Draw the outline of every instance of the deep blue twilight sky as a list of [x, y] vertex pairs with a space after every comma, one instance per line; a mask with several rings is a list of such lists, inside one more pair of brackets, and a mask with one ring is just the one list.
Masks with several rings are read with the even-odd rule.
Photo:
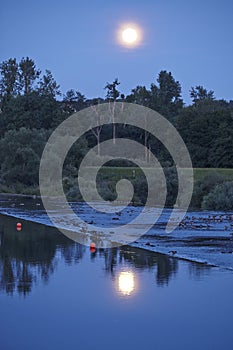
[[[208, 89], [214, 90], [217, 98], [233, 99], [233, 0], [198, 0], [194, 1], [182, 0], [119, 0], [115, 1], [97, 0], [90, 1], [68, 0], [42, 0], [38, 1], [28, 0], [0, 0], [0, 7], [1, 18], [0, 23], [1, 38], [0, 51], [0, 62], [14, 56], [18, 59], [28, 56], [34, 59], [39, 69], [50, 69], [59, 84], [63, 93], [72, 88], [79, 91], [89, 98], [106, 95], [103, 86], [117, 77], [121, 83], [120, 88], [121, 92], [127, 94], [130, 90], [138, 85], [145, 85], [149, 88], [151, 83], [155, 82], [159, 71], [166, 70], [171, 71], [176, 80], [181, 82], [184, 100], [189, 103], [188, 92], [191, 86], [202, 85]], [[142, 45], [134, 49], [125, 49], [116, 42], [116, 32], [120, 25], [129, 22], [135, 23], [143, 29], [143, 38]]]

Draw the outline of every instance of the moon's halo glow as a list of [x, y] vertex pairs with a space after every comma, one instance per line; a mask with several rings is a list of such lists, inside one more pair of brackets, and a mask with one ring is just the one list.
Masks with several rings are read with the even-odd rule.
[[140, 44], [142, 40], [142, 32], [141, 28], [137, 25], [133, 24], [123, 24], [125, 25], [121, 25], [118, 31], [118, 40], [117, 40], [120, 45], [130, 48], [134, 48], [140, 45]]

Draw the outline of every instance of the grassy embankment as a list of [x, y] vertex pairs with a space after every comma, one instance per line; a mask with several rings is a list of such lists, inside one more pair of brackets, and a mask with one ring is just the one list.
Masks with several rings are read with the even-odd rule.
[[[127, 178], [133, 180], [142, 174], [140, 168], [134, 167], [136, 168], [130, 167], [102, 167], [100, 171], [99, 177], [100, 183], [103, 179], [103, 181], [108, 181], [113, 182], [117, 181], [122, 178]], [[228, 181], [233, 181], [233, 169], [225, 168], [194, 168], [194, 183], [201, 182], [205, 178], [212, 175], [218, 175], [223, 176]], [[14, 193], [32, 195], [34, 194], [39, 195], [40, 193], [38, 187], [25, 187], [25, 185], [19, 184], [13, 184], [12, 186], [8, 186], [0, 185], [0, 193]], [[89, 172], [95, 171], [94, 167], [90, 167]], [[154, 169], [151, 168], [151, 172], [152, 170], [154, 174]], [[150, 171], [150, 168], [147, 169]]]

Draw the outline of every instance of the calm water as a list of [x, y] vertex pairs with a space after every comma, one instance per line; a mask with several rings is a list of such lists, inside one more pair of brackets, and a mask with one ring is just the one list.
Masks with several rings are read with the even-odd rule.
[[61, 234], [54, 228], [30, 222], [23, 222], [22, 231], [17, 232], [16, 227], [17, 219], [0, 215], [0, 350], [75, 349], [154, 349], [165, 350], [169, 349], [232, 350], [233, 338], [232, 326], [233, 322], [233, 272], [203, 265], [179, 260], [144, 250], [126, 246], [113, 250], [99, 250], [93, 254], [86, 247], [78, 245]]

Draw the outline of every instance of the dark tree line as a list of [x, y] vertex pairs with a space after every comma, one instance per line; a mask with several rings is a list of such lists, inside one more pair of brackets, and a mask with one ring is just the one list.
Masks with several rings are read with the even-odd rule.
[[[117, 78], [105, 84], [106, 98], [87, 99], [80, 91], [71, 89], [62, 95], [59, 87], [50, 70], [46, 70], [43, 75], [31, 58], [27, 57], [18, 62], [15, 58], [4, 61], [0, 65], [0, 184], [1, 190], [17, 192], [38, 188], [38, 173], [40, 158], [45, 144], [52, 131], [64, 120], [73, 113], [90, 106], [95, 110], [95, 106], [101, 103], [121, 101], [140, 104], [157, 111], [167, 118], [177, 129], [183, 138], [190, 153], [194, 168], [232, 168], [233, 160], [233, 101], [216, 100], [213, 91], [209, 91], [202, 86], [191, 87], [190, 94], [192, 101], [191, 105], [186, 106], [181, 95], [182, 90], [179, 81], [176, 81], [171, 73], [164, 70], [159, 73], [157, 79], [149, 88], [139, 85], [132, 89], [130, 94], [126, 96], [120, 91], [120, 83]], [[148, 133], [137, 128], [132, 127], [126, 128], [121, 125], [98, 127], [85, 135], [70, 151], [66, 159], [64, 172], [67, 190], [73, 190], [74, 184], [72, 178], [76, 175], [80, 160], [87, 150], [102, 141], [110, 138], [121, 137], [135, 138], [156, 154], [163, 165], [172, 167], [172, 160], [164, 147]], [[144, 157], [147, 162], [149, 152]], [[173, 178], [173, 170], [170, 170]]]

